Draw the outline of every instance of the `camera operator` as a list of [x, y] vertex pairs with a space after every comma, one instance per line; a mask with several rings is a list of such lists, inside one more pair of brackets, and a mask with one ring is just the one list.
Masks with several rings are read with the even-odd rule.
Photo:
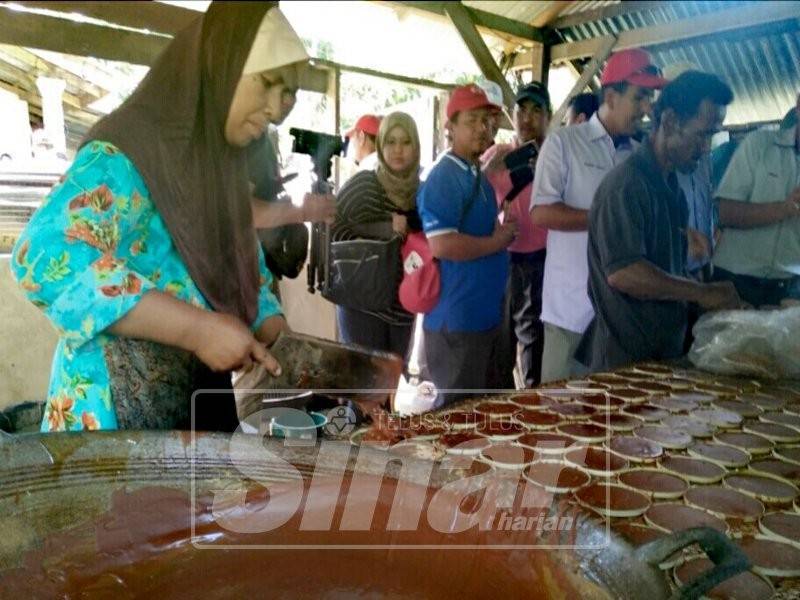
[[519, 361], [520, 373], [526, 388], [539, 384], [543, 343], [543, 328], [540, 318], [543, 277], [547, 234], [546, 229], [533, 225], [529, 215], [533, 176], [538, 149], [544, 141], [552, 111], [548, 90], [538, 81], [520, 87], [516, 95], [513, 116], [515, 135], [512, 144], [497, 144], [488, 149], [481, 158], [482, 169], [494, 189], [499, 208], [504, 211], [500, 219], [511, 217], [519, 226], [519, 234], [509, 247], [511, 267], [506, 297], [506, 318], [511, 322], [505, 324], [509, 339], [503, 340], [505, 364], [500, 365], [503, 380], [510, 382], [519, 343]]
[[277, 130], [272, 124], [267, 133], [253, 144], [249, 153], [248, 168], [253, 190], [251, 202], [255, 227], [264, 252], [267, 266], [275, 278], [273, 289], [278, 294], [277, 281], [284, 277], [296, 278], [302, 270], [308, 255], [309, 235], [305, 222], [317, 223], [332, 219], [335, 212], [335, 199], [330, 195], [306, 194], [302, 206], [295, 206], [284, 189], [284, 183], [297, 175], [281, 176], [277, 145]]
[[254, 197], [251, 201], [255, 229], [268, 229], [286, 225], [307, 222], [323, 222], [332, 223], [336, 212], [335, 197], [331, 195], [305, 194], [302, 205], [297, 206], [290, 202], [275, 202], [283, 191], [283, 180], [280, 174], [276, 140], [272, 139], [277, 131], [273, 128], [285, 120], [295, 105], [296, 99], [296, 88], [284, 90], [281, 96], [280, 115], [272, 121], [273, 127], [258, 140], [252, 144], [249, 150], [249, 168]]

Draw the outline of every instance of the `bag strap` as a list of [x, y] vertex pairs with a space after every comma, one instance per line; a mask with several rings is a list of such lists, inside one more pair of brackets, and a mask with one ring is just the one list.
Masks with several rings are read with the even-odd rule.
[[462, 228], [467, 215], [474, 205], [480, 192], [481, 180], [481, 170], [478, 168], [472, 191], [470, 197], [464, 206], [459, 223], [459, 233]]

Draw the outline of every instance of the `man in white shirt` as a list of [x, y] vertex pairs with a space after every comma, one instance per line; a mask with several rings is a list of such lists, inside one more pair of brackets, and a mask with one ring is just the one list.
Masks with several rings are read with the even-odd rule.
[[619, 51], [610, 57], [601, 76], [602, 105], [588, 122], [558, 130], [548, 136], [538, 157], [532, 195], [531, 215], [534, 224], [548, 229], [547, 250], [544, 275], [542, 319], [545, 329], [545, 336], [541, 379], [543, 383], [586, 373], [586, 368], [574, 359], [575, 351], [594, 314], [588, 295], [588, 262], [587, 255], [588, 233], [588, 214], [596, 189], [613, 167], [627, 159], [633, 149], [632, 135], [636, 132], [644, 115], [649, 113], [654, 90], [663, 87], [667, 82], [653, 64], [648, 53], [639, 49]]
[[382, 117], [370, 114], [365, 114], [358, 119], [353, 127], [344, 136], [349, 139], [349, 144], [347, 152], [348, 156], [352, 158], [360, 170], [374, 170], [377, 166], [377, 162], [376, 141]]
[[[756, 131], [749, 134], [738, 146], [716, 192], [723, 235], [714, 258], [714, 280], [733, 282], [740, 296], [755, 307], [784, 305], [794, 305], [800, 298], [800, 124], [775, 131]], [[800, 117], [800, 96], [798, 94], [795, 111]]]

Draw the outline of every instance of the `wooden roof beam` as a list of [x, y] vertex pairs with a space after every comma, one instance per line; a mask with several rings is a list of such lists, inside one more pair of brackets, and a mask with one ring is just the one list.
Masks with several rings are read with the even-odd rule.
[[146, 34], [85, 23], [76, 22], [66, 19], [12, 10], [4, 6], [0, 6], [0, 43], [18, 46], [37, 48], [81, 56], [91, 56], [104, 59], [147, 65], [152, 63], [170, 41], [168, 37]]
[[[530, 46], [531, 42], [544, 42], [544, 35], [542, 30], [529, 24], [518, 21], [489, 12], [464, 6], [475, 27], [482, 33], [486, 33], [501, 37], [511, 38], [518, 43]], [[390, 0], [378, 2], [382, 5], [394, 5], [398, 7], [412, 9], [424, 13], [438, 15], [444, 19], [447, 18], [446, 8], [452, 2]]]
[[533, 19], [530, 24], [537, 28], [541, 28], [549, 26], [557, 19], [562, 12], [573, 3], [569, 0], [553, 0], [539, 13]]
[[502, 90], [504, 103], [509, 110], [514, 105], [514, 93], [502, 73], [471, 19], [470, 14], [460, 1], [446, 3], [446, 13], [459, 33], [483, 74], [486, 78], [498, 84]]
[[89, 102], [105, 96], [109, 91], [93, 83], [46, 60], [23, 48], [7, 45], [0, 45], [0, 61], [5, 62], [19, 68], [41, 75], [62, 79], [73, 92], [80, 90], [80, 95], [90, 98]]
[[17, 3], [29, 8], [43, 9], [66, 13], [75, 13], [117, 25], [167, 34], [174, 34], [184, 28], [195, 19], [200, 17], [204, 13], [174, 5], [151, 1], [145, 2], [141, 1], [119, 0], [114, 2], [98, 1], [73, 2], [67, 1], [38, 1], [16, 0]]
[[[0, 3], [0, 44], [5, 44], [53, 51], [63, 53], [145, 65], [151, 65], [172, 39], [168, 36], [143, 33], [93, 24], [76, 22], [68, 19], [12, 10]], [[324, 93], [327, 89], [327, 73], [311, 68], [304, 75], [300, 83], [301, 89]]]
[[[38, 93], [7, 83], [0, 78], [0, 88], [8, 91], [14, 94], [27, 103], [30, 115], [37, 117], [41, 120], [42, 114], [41, 99]], [[95, 123], [99, 118], [98, 114], [89, 113], [81, 109], [76, 108], [66, 103], [64, 109], [65, 124], [69, 127], [75, 123], [89, 127]]]
[[[31, 72], [0, 60], [0, 77], [15, 84], [22, 86], [38, 94], [36, 81], [37, 77], [37, 73]], [[65, 90], [61, 96], [65, 105], [78, 109], [92, 111], [86, 107], [79, 96]]]
[[430, 80], [389, 73], [363, 67], [342, 64], [328, 60], [315, 58], [311, 61], [316, 65], [332, 70], [338, 69], [342, 72], [347, 72], [354, 73], [395, 81], [409, 85], [448, 91], [452, 90], [458, 84], [452, 83], [443, 83]]
[[86, 57], [65, 54], [48, 50], [29, 47], [25, 49], [37, 58], [46, 61], [92, 85], [96, 86], [105, 91], [118, 76], [118, 70], [111, 65], [98, 61], [86, 60]]

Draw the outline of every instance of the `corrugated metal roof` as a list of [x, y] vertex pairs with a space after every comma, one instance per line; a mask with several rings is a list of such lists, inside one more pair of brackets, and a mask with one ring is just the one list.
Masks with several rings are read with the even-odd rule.
[[[466, 0], [462, 3], [468, 6], [527, 23], [533, 22], [538, 15], [546, 10], [553, 4], [552, 0], [535, 1], [527, 0], [522, 1], [496, 0]], [[581, 0], [572, 2], [561, 11], [559, 16], [563, 16], [601, 8], [620, 3], [620, 0]]]
[[564, 29], [558, 30], [566, 42], [577, 41], [633, 29], [650, 26], [667, 24], [705, 14], [733, 9], [748, 5], [758, 4], [762, 2], [736, 0], [724, 1], [693, 1], [653, 2], [653, 8], [646, 9], [578, 25]]
[[[732, 87], [736, 98], [728, 110], [727, 125], [737, 125], [752, 122], [780, 120], [789, 108], [794, 106], [800, 87], [800, 28], [796, 20], [755, 28], [746, 37], [736, 33], [689, 40], [679, 44], [659, 46], [650, 49], [657, 64], [663, 68], [677, 62], [691, 62], [701, 70], [717, 74]], [[734, 2], [683, 1], [655, 4], [653, 9], [617, 16], [559, 31], [567, 43], [644, 27], [665, 24], [712, 12], [730, 10], [753, 2]]]

